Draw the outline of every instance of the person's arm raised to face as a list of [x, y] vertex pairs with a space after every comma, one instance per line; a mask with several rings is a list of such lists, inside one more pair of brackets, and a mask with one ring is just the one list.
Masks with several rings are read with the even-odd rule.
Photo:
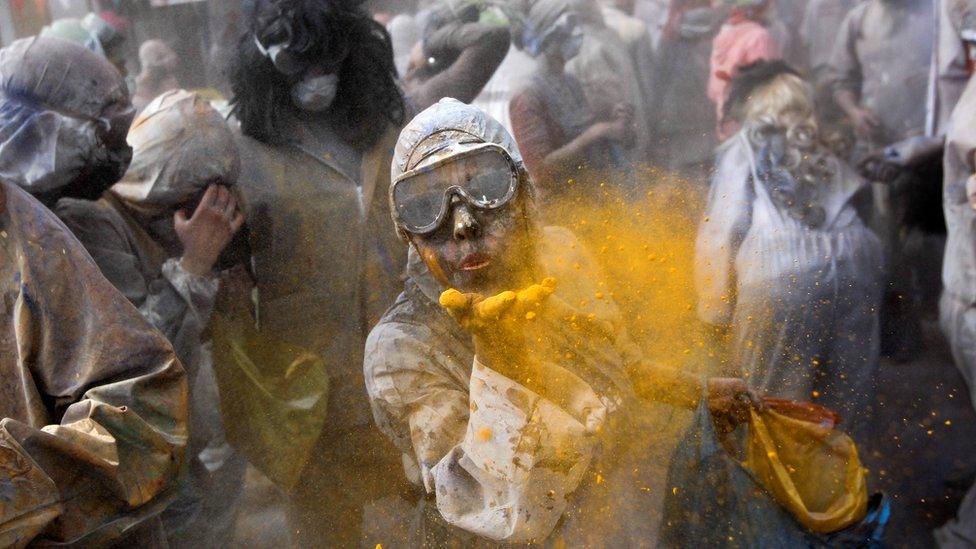
[[460, 24], [451, 23], [433, 33], [428, 40], [428, 46], [433, 38], [440, 44], [451, 46], [460, 53], [454, 62], [447, 68], [424, 81], [416, 83], [408, 93], [417, 109], [421, 110], [435, 103], [445, 97], [452, 97], [466, 103], [474, 100], [502, 62], [509, 50], [510, 32], [508, 26], [502, 26], [475, 22]]

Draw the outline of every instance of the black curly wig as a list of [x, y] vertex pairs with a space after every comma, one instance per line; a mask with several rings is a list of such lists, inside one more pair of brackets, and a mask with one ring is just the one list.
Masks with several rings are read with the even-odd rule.
[[[267, 144], [278, 144], [287, 141], [281, 126], [282, 115], [290, 112], [302, 116], [324, 116], [337, 133], [353, 146], [364, 150], [375, 143], [390, 124], [402, 125], [405, 115], [405, 101], [398, 84], [390, 37], [385, 28], [370, 17], [363, 6], [363, 0], [260, 0], [250, 22], [250, 30], [242, 36], [228, 72], [233, 96], [231, 102], [233, 115], [239, 120], [244, 134]], [[286, 43], [285, 50], [295, 59], [310, 66], [336, 64], [339, 86], [332, 108], [319, 115], [301, 113], [292, 103], [290, 90], [296, 79], [280, 73], [255, 43], [255, 36], [264, 44]]]

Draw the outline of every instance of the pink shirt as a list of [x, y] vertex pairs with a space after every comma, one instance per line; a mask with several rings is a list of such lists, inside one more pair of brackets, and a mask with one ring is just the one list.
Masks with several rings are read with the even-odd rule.
[[[734, 19], [723, 25], [719, 33], [714, 39], [710, 63], [711, 67], [707, 92], [708, 96], [716, 105], [717, 120], [721, 122], [725, 102], [728, 96], [731, 80], [737, 68], [761, 60], [776, 59], [781, 57], [780, 48], [767, 28], [756, 22], [748, 19], [734, 22]], [[723, 139], [731, 135], [731, 131], [719, 126], [718, 135]]]

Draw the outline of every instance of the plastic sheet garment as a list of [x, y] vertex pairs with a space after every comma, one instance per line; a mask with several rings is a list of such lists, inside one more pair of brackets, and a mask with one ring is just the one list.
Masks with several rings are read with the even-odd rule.
[[778, 205], [757, 169], [758, 154], [745, 129], [728, 141], [722, 150], [696, 245], [696, 285], [699, 293], [698, 316], [710, 324], [732, 326], [735, 344], [732, 361], [754, 386], [773, 396], [805, 401], [820, 395], [817, 402], [841, 413], [851, 425], [857, 440], [856, 425], [872, 401], [874, 377], [877, 365], [881, 251], [877, 237], [863, 224], [849, 201], [863, 184], [858, 176], [836, 158], [828, 157], [835, 176], [817, 189], [824, 221], [814, 230]]
[[108, 62], [77, 44], [54, 38], [26, 38], [15, 42], [0, 51], [0, 177], [23, 188], [34, 195], [56, 194], [75, 180], [80, 173], [123, 151], [111, 151], [104, 144], [105, 136], [113, 132], [122, 132], [119, 139], [123, 137], [131, 118], [131, 107], [123, 78]]
[[[940, 323], [950, 345], [954, 361], [967, 384], [971, 403], [976, 407], [976, 213], [967, 197], [967, 180], [971, 186], [976, 173], [974, 158], [976, 151], [976, 129], [971, 122], [976, 116], [976, 79], [971, 79], [950, 118], [950, 129], [947, 137], [944, 167], [943, 205], [948, 232], [943, 267], [943, 293], [940, 304]], [[957, 513], [957, 517], [936, 532], [936, 539], [942, 547], [964, 547], [976, 542], [976, 523], [971, 519], [976, 513], [976, 485], [970, 488]]]
[[148, 214], [172, 211], [204, 191], [209, 184], [234, 185], [240, 172], [240, 158], [230, 129], [217, 111], [201, 96], [182, 90], [165, 92], [149, 104], [134, 122], [127, 137], [134, 150], [134, 156], [126, 174], [112, 189], [113, 193]]
[[4, 305], [0, 323], [0, 493], [0, 545], [18, 547], [33, 540], [104, 545], [136, 530], [139, 523], [162, 511], [176, 479], [185, 442], [186, 377], [170, 346], [104, 278], [84, 250], [52, 213], [15, 186], [1, 183], [0, 216], [0, 278]]
[[[200, 96], [183, 91], [165, 93], [150, 104], [133, 126], [128, 138], [134, 149], [133, 161], [125, 177], [100, 201], [62, 199], [55, 211], [82, 242], [107, 278], [139, 309], [145, 319], [169, 339], [187, 370], [192, 407], [190, 417], [189, 471], [180, 486], [180, 495], [163, 515], [166, 532], [172, 546], [215, 546], [220, 538], [230, 534], [236, 509], [232, 502], [239, 491], [244, 462], [226, 443], [209, 350], [204, 347], [203, 334], [209, 323], [218, 288], [217, 276], [190, 274], [179, 265], [179, 247], [155, 236], [145, 219], [170, 219], [176, 209], [201, 194], [211, 182], [235, 183], [240, 162], [231, 131], [218, 113]], [[228, 457], [206, 466], [202, 463], [201, 454], [208, 450]]]

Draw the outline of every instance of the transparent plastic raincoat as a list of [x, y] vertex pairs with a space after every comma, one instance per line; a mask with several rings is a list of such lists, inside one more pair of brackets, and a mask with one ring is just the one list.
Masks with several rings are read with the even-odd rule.
[[[141, 523], [161, 513], [174, 491], [186, 438], [186, 377], [169, 344], [141, 318], [136, 310], [106, 281], [81, 245], [47, 209], [19, 189], [4, 182], [0, 184], [0, 249], [5, 257], [0, 263], [4, 309], [0, 322], [0, 491], [0, 545], [18, 547], [34, 540], [99, 545], [135, 534]], [[151, 543], [151, 538], [129, 538], [130, 542]]]
[[819, 222], [814, 228], [786, 209], [774, 196], [782, 185], [775, 179], [786, 174], [776, 162], [764, 161], [769, 147], [759, 126], [749, 126], [728, 140], [722, 148], [696, 246], [696, 285], [699, 293], [698, 316], [708, 324], [730, 326], [734, 334], [733, 364], [752, 386], [771, 396], [803, 401], [812, 400], [839, 412], [857, 437], [858, 420], [872, 403], [878, 355], [881, 250], [879, 240], [862, 222], [850, 201], [864, 183], [847, 165], [832, 155], [824, 157], [833, 176], [815, 188]]
[[17, 185], [50, 206], [62, 195], [79, 196], [92, 191], [95, 199], [109, 185], [121, 178], [132, 152], [123, 141], [133, 113], [123, 77], [105, 60], [77, 44], [54, 38], [26, 38], [15, 42], [0, 51], [0, 177]]
[[233, 186], [239, 171], [239, 158], [233, 136], [224, 119], [201, 97], [183, 90], [164, 93], [148, 105], [129, 131], [128, 140], [134, 149], [133, 160], [126, 175], [100, 201], [61, 199], [55, 211], [85, 246], [105, 275], [140, 311], [145, 319], [169, 339], [187, 370], [191, 399], [188, 475], [180, 487], [180, 498], [163, 514], [164, 526], [171, 546], [218, 546], [232, 531], [244, 462], [225, 441], [217, 390], [209, 348], [203, 334], [209, 323], [219, 286], [216, 274], [201, 276], [186, 272], [178, 262], [182, 251], [169, 226], [176, 209], [200, 196], [212, 182]]

